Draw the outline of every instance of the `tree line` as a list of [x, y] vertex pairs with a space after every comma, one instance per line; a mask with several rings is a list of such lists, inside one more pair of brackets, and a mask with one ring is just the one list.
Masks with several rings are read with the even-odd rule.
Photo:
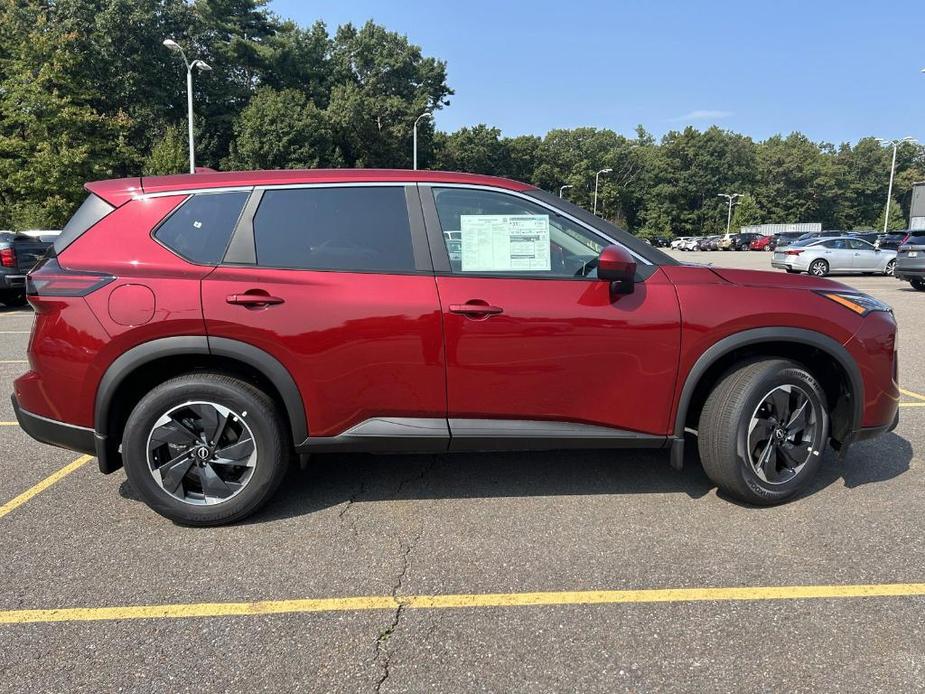
[[[195, 76], [197, 163], [219, 169], [350, 167], [411, 168], [412, 123], [419, 114], [449, 106], [451, 94], [444, 61], [426, 55], [405, 37], [372, 22], [359, 27], [348, 24], [331, 31], [321, 21], [305, 28], [275, 15], [259, 0], [0, 0], [0, 228], [57, 228], [63, 224], [83, 197], [82, 183], [93, 179], [183, 172], [187, 168], [185, 66], [161, 41], [173, 37], [191, 57], [207, 61], [214, 71]], [[725, 230], [727, 207], [719, 192], [742, 193], [732, 224], [819, 221], [825, 228], [860, 229], [882, 227], [891, 154], [873, 138], [837, 145], [812, 140], [797, 132], [760, 141], [717, 127], [672, 131], [657, 139], [640, 125], [630, 136], [599, 128], [554, 129], [542, 136], [505, 137], [498, 129], [482, 123], [450, 133], [435, 130], [430, 119], [419, 124], [419, 166], [515, 177], [564, 195], [590, 209], [596, 171], [613, 169], [601, 178], [598, 209], [607, 218], [641, 235], [694, 235]], [[899, 148], [890, 227], [905, 227], [913, 181], [925, 180], [925, 149], [909, 142]]]

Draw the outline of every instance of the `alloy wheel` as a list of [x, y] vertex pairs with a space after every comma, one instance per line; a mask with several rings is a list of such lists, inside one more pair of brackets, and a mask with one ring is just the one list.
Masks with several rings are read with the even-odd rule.
[[885, 275], [890, 276], [894, 276], [895, 266], [895, 260], [892, 260], [887, 263], [885, 270]]
[[258, 459], [256, 441], [243, 416], [218, 403], [200, 401], [184, 403], [169, 410], [156, 421], [148, 437], [147, 458], [149, 469], [156, 483], [168, 494], [182, 502], [195, 505], [211, 505], [226, 501], [241, 492], [251, 479]]
[[810, 267], [810, 272], [815, 276], [823, 276], [827, 274], [827, 265], [824, 261], [820, 260], [812, 263]]
[[776, 387], [765, 396], [756, 408], [750, 420], [747, 435], [748, 460], [755, 474], [764, 482], [774, 485], [787, 483], [797, 476], [813, 455], [819, 456], [823, 447], [824, 413], [818, 411], [806, 390], [796, 385], [785, 384]]

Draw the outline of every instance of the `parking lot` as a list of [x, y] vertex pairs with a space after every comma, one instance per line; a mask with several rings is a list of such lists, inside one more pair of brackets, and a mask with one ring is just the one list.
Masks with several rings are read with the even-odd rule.
[[[900, 327], [901, 420], [896, 432], [855, 445], [842, 463], [829, 451], [811, 493], [779, 508], [749, 508], [718, 496], [690, 445], [684, 471], [674, 472], [662, 450], [418, 456], [317, 455], [305, 470], [295, 469], [275, 499], [253, 519], [231, 527], [195, 529], [172, 525], [139, 502], [122, 472], [101, 476], [93, 460], [34, 442], [16, 426], [8, 398], [0, 399], [0, 548], [0, 690], [10, 692], [100, 690], [171, 691], [475, 691], [772, 690], [909, 691], [925, 683], [925, 361], [925, 295], [891, 277], [838, 278], [893, 305]], [[9, 393], [12, 380], [24, 370], [31, 312], [0, 309], [0, 391]], [[768, 269], [769, 252], [675, 253], [686, 261]]]

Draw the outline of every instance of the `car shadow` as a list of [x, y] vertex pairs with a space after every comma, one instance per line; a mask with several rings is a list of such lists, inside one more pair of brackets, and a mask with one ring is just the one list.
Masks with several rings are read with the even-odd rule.
[[[350, 502], [567, 496], [574, 495], [683, 493], [695, 501], [709, 494], [715, 487], [700, 465], [695, 439], [687, 442], [684, 469], [678, 473], [669, 467], [667, 450], [567, 451], [421, 455], [320, 454], [313, 456], [304, 470], [294, 465], [273, 499], [262, 510], [241, 524], [262, 523], [302, 516]], [[826, 452], [821, 469], [806, 492], [793, 500], [807, 497], [841, 480], [848, 489], [890, 480], [908, 471], [913, 453], [911, 443], [892, 432], [877, 439], [855, 444], [841, 463], [830, 449]], [[120, 484], [119, 495], [139, 502], [140, 498], [126, 479]], [[746, 508], [760, 508], [747, 505], [719, 493], [721, 497]]]

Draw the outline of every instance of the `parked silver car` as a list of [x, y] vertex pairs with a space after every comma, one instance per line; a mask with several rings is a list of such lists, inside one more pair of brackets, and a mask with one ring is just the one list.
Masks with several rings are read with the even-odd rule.
[[813, 238], [795, 242], [774, 252], [771, 263], [772, 267], [782, 269], [794, 273], [805, 272], [817, 276], [823, 276], [833, 273], [876, 273], [893, 276], [896, 262], [896, 251], [879, 249], [861, 238], [847, 237]]

